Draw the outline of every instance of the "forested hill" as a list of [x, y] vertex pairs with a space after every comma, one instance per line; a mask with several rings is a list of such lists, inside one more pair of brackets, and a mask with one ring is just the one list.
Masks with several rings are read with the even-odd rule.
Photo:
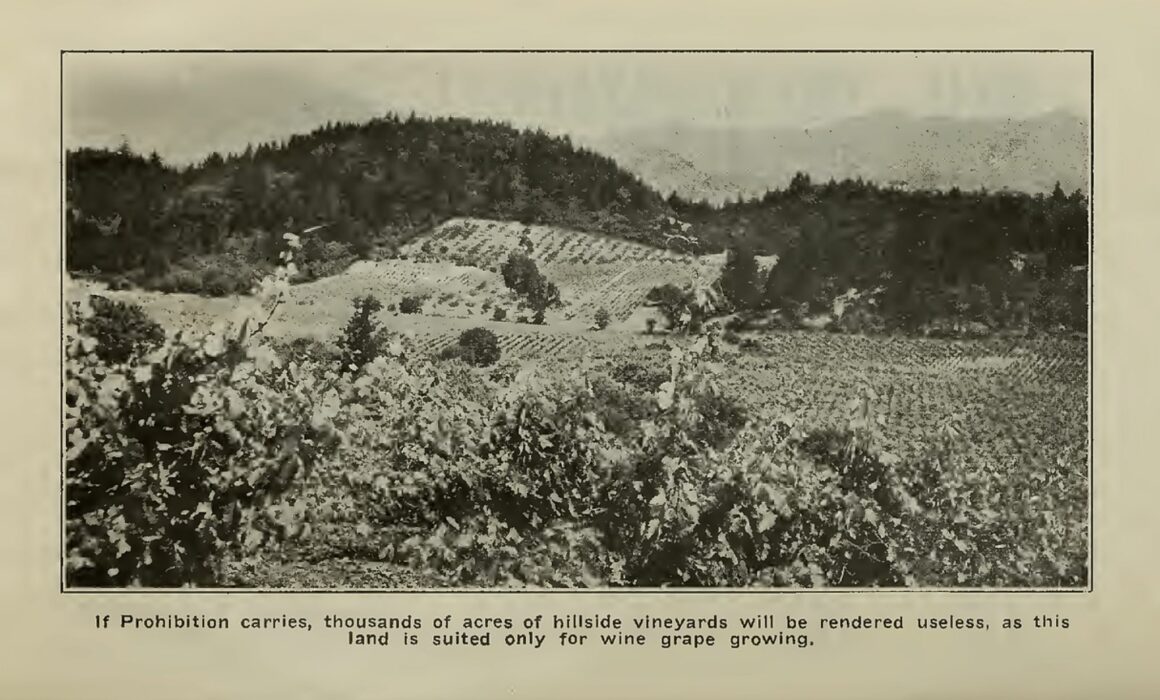
[[190, 257], [240, 251], [284, 232], [325, 225], [320, 238], [362, 256], [380, 249], [389, 251], [415, 234], [455, 215], [560, 224], [582, 229], [620, 232], [627, 236], [669, 211], [661, 197], [608, 158], [573, 146], [570, 140], [490, 122], [450, 119], [401, 118], [393, 116], [360, 125], [332, 124], [281, 143], [266, 143], [234, 155], [213, 154], [195, 166], [180, 171], [166, 167], [156, 157], [144, 158], [124, 148], [116, 152], [86, 149], [70, 152], [67, 158], [68, 268], [128, 273], [136, 279], [154, 283], [163, 279], [168, 268]]
[[[1086, 288], [1074, 271], [1087, 262], [1087, 201], [1081, 193], [1030, 194], [1011, 192], [907, 191], [854, 180], [819, 183], [800, 173], [787, 188], [753, 199], [718, 206], [664, 197], [608, 157], [541, 131], [518, 130], [504, 124], [463, 119], [390, 116], [363, 124], [332, 124], [284, 142], [256, 145], [239, 154], [212, 154], [199, 164], [179, 169], [124, 147], [116, 151], [79, 149], [66, 154], [66, 261], [69, 271], [148, 288], [219, 295], [248, 290], [256, 274], [276, 261], [284, 232], [312, 230], [298, 261], [304, 278], [332, 275], [359, 257], [393, 256], [401, 243], [454, 216], [506, 219], [610, 234], [650, 244], [704, 254], [738, 246], [783, 257], [775, 279], [763, 280], [763, 304], [784, 307], [789, 301], [823, 309], [849, 288], [884, 290], [882, 313], [909, 323], [971, 308], [993, 309], [1044, 303], [1071, 310], [1048, 315], [1070, 327], [1086, 327]], [[988, 324], [1006, 325], [988, 311]]]

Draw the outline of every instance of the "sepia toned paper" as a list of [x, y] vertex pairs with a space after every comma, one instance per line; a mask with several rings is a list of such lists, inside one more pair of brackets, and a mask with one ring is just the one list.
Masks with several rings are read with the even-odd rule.
[[[2, 485], [0, 695], [17, 698], [184, 697], [820, 697], [1154, 697], [1160, 682], [1153, 662], [1159, 606], [1151, 555], [1157, 525], [1151, 495], [1158, 485], [1149, 447], [1153, 366], [1150, 199], [1155, 191], [1152, 77], [1158, 58], [1148, 39], [1156, 13], [1142, 4], [962, 4], [847, 3], [796, 9], [752, 3], [601, 3], [548, 7], [519, 3], [403, 5], [205, 4], [180, 10], [148, 3], [60, 3], [14, 8], [0, 55], [4, 79], [3, 185], [8, 249], [3, 274], [6, 463]], [[544, 54], [543, 60], [608, 89], [572, 93], [505, 54], [450, 55], [445, 68], [468, 78], [382, 91], [408, 95], [417, 110], [433, 105], [536, 125], [549, 122], [578, 133], [634, 94], [656, 95], [641, 124], [715, 104], [795, 125], [839, 116], [862, 95], [892, 94], [892, 104], [864, 104], [866, 111], [938, 96], [935, 112], [1002, 112], [1010, 94], [1033, 113], [1041, 96], [1064, 94], [1091, 123], [1092, 299], [1092, 542], [1088, 585], [1067, 591], [689, 591], [504, 592], [66, 591], [62, 585], [60, 386], [61, 154], [69, 98], [101, 104], [100, 120], [69, 125], [91, 143], [97, 133], [118, 140], [108, 121], [141, 125], [157, 109], [175, 126], [149, 136], [173, 158], [244, 147], [246, 141], [282, 137], [326, 122], [408, 104], [377, 101], [363, 81], [407, 81], [409, 60], [418, 74], [432, 70], [420, 55], [404, 54], [387, 70], [374, 54], [258, 54], [251, 67], [267, 60], [311, 88], [309, 104], [295, 104], [293, 86], [257, 85], [240, 70], [191, 60], [184, 70], [142, 71], [95, 96], [61, 90], [68, 50], [213, 49], [531, 49], [705, 50], [666, 58], [682, 65], [663, 72], [674, 84], [658, 84], [647, 60], [618, 62], [619, 54]], [[690, 649], [599, 647], [486, 648], [355, 647], [340, 632], [277, 630], [241, 636], [207, 631], [97, 629], [92, 620], [106, 614], [254, 617], [395, 616], [512, 617], [568, 615], [807, 618], [817, 634], [812, 648]], [[784, 83], [784, 109], [767, 104], [775, 90], [753, 89], [770, 54], [713, 53], [713, 50], [1069, 50], [1052, 69], [1022, 68], [1017, 54], [994, 55], [1006, 69], [956, 67], [955, 54], [919, 54], [915, 61], [943, 62], [946, 79], [938, 90], [915, 88], [921, 73], [899, 56], [894, 88], [835, 55], [787, 54], [813, 79]], [[987, 618], [992, 630], [817, 632], [819, 617]], [[182, 84], [234, 79], [237, 87], [216, 96], [255, 104], [253, 124], [221, 126], [221, 109], [183, 96]], [[1000, 620], [1067, 617], [1069, 628], [997, 632]], [[469, 111], [503, 90], [529, 92], [516, 112]], [[100, 61], [127, 66], [124, 54], [95, 54], [75, 75], [100, 86]], [[570, 104], [577, 94], [606, 95], [607, 104]], [[283, 105], [275, 120], [261, 109], [263, 99]], [[689, 89], [720, 92], [719, 99], [682, 96]], [[697, 119], [728, 119], [706, 107]], [[1026, 66], [1051, 53], [1027, 53]]]

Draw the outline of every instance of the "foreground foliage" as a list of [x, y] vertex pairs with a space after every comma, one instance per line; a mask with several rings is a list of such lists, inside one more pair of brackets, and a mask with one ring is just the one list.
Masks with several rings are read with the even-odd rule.
[[797, 428], [791, 415], [750, 417], [721, 392], [722, 348], [709, 337], [672, 352], [665, 381], [646, 390], [630, 367], [620, 372], [622, 382], [581, 368], [571, 377], [544, 378], [523, 372], [478, 384], [481, 375], [440, 376], [424, 362], [378, 362], [358, 381], [365, 417], [352, 425], [354, 450], [340, 469], [318, 473], [309, 511], [324, 518], [316, 545], [333, 553], [407, 563], [445, 585], [583, 586], [624, 585], [746, 586], [753, 585], [854, 586], [1075, 586], [1086, 582], [1086, 477], [1063, 470], [1022, 474], [997, 463], [987, 470], [955, 457], [960, 447], [954, 435], [933, 436], [926, 454], [906, 461], [881, 449], [875, 400], [869, 395], [853, 399], [845, 429], [810, 433]]
[[[298, 534], [307, 526], [301, 506], [282, 499], [308, 471], [335, 452], [343, 437], [333, 370], [319, 365], [284, 363], [261, 341], [260, 324], [223, 327], [205, 337], [191, 338], [171, 333], [155, 346], [143, 343], [124, 356], [103, 353], [101, 336], [90, 334], [99, 315], [85, 302], [68, 308], [65, 389], [67, 580], [70, 585], [92, 586], [123, 585], [163, 586], [208, 585], [218, 581], [223, 556], [231, 551], [254, 551], [267, 543]], [[254, 319], [269, 318], [286, 287], [287, 266], [264, 283]]]

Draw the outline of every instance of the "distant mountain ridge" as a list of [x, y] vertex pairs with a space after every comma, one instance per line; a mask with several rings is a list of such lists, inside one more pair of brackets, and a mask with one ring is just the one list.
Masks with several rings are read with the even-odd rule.
[[807, 172], [815, 182], [851, 178], [921, 189], [1012, 190], [1035, 193], [1051, 191], [1057, 181], [1065, 191], [1087, 190], [1089, 167], [1088, 120], [1062, 110], [1022, 119], [994, 119], [942, 117], [917, 117], [897, 112], [876, 112], [806, 128], [722, 128], [677, 124], [617, 131], [593, 140], [593, 145], [664, 193], [716, 203], [757, 196], [769, 189], [784, 188], [797, 171]]

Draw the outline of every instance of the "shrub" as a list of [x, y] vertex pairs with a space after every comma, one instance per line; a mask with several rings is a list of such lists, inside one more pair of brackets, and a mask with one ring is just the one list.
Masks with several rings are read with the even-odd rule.
[[399, 303], [398, 308], [400, 313], [407, 314], [412, 314], [419, 313], [421, 310], [423, 302], [423, 298], [420, 296], [405, 296]]
[[594, 317], [595, 326], [598, 330], [602, 330], [608, 327], [611, 322], [611, 317], [607, 309], [601, 306], [597, 311]]
[[256, 273], [266, 268], [266, 263], [256, 263], [243, 259], [235, 254], [213, 254], [186, 258], [180, 265], [174, 265], [149, 284], [162, 291], [189, 293], [216, 297], [237, 294], [243, 294], [251, 290]]
[[205, 294], [216, 297], [225, 296], [247, 289], [249, 285], [246, 280], [233, 277], [223, 271], [215, 269], [210, 269], [205, 272], [203, 276], [202, 289]]
[[500, 358], [500, 352], [498, 338], [494, 332], [485, 328], [473, 328], [463, 332], [458, 339], [458, 345], [460, 349], [458, 356], [469, 364], [477, 366], [487, 366], [495, 364]]
[[492, 319], [495, 321], [504, 321], [507, 317], [507, 310], [501, 307], [496, 306], [493, 313]]
[[80, 332], [96, 341], [95, 353], [98, 359], [109, 364], [125, 363], [132, 356], [139, 355], [154, 349], [164, 341], [165, 335], [160, 325], [149, 318], [140, 306], [112, 300], [92, 294], [89, 298], [91, 313], [80, 323]]

